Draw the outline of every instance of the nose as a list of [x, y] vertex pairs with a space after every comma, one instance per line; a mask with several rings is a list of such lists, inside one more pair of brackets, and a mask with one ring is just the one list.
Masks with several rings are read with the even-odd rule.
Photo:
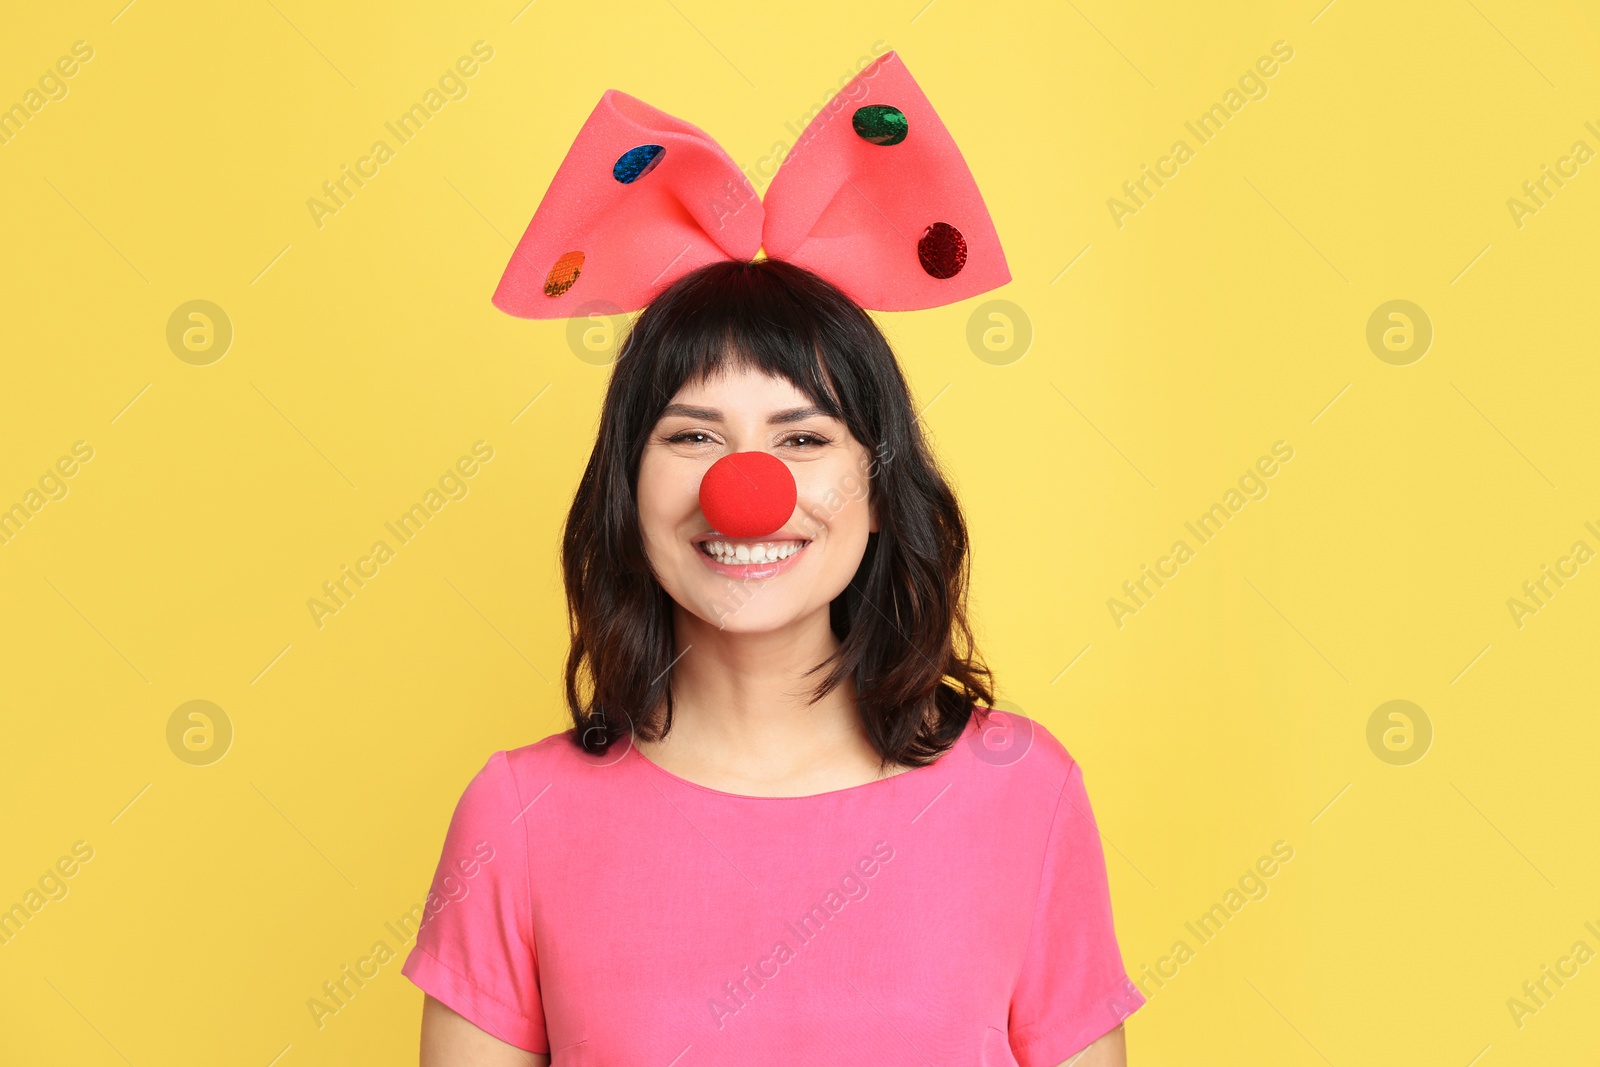
[[785, 463], [769, 453], [758, 451], [730, 453], [716, 461], [703, 476], [699, 492], [700, 511], [717, 531], [735, 538], [757, 538], [775, 532], [789, 520], [796, 506], [797, 488], [793, 475]]

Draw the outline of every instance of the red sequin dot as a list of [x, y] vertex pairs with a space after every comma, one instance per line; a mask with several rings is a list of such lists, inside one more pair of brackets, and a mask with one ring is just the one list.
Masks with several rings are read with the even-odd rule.
[[958, 229], [946, 223], [936, 222], [928, 227], [916, 246], [922, 268], [931, 276], [942, 279], [953, 277], [963, 269], [967, 255], [967, 244], [964, 237]]
[[580, 251], [572, 251], [564, 254], [558, 259], [547, 275], [544, 285], [544, 294], [549, 297], [557, 297], [568, 291], [578, 279], [586, 255]]

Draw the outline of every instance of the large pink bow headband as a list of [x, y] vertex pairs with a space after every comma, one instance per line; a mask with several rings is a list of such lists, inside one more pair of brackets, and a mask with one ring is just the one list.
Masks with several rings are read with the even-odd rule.
[[598, 308], [608, 313], [639, 310], [679, 277], [717, 260], [752, 261], [758, 250], [816, 272], [866, 310], [903, 311], [946, 305], [1006, 284], [1011, 277], [993, 223], [964, 158], [931, 105], [893, 50], [864, 67], [814, 118], [779, 166], [763, 200], [728, 154], [702, 130], [617, 90], [607, 90], [577, 135], [504, 272], [492, 300], [502, 311], [524, 318], [567, 318]]

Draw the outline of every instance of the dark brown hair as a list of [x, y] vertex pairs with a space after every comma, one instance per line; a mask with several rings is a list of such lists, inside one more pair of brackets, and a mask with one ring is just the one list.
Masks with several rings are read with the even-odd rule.
[[669, 286], [636, 318], [621, 346], [605, 396], [596, 442], [565, 523], [562, 558], [572, 640], [565, 670], [565, 697], [576, 727], [569, 735], [581, 748], [598, 753], [632, 729], [645, 740], [660, 740], [672, 723], [673, 603], [654, 575], [644, 549], [635, 494], [643, 450], [663, 410], [684, 383], [712, 376], [726, 366], [746, 366], [789, 380], [819, 408], [842, 421], [873, 458], [868, 486], [880, 523], [850, 584], [831, 604], [830, 622], [841, 643], [833, 656], [812, 669], [826, 672], [811, 693], [813, 703], [853, 676], [865, 731], [882, 759], [919, 767], [932, 762], [959, 737], [976, 705], [992, 705], [992, 674], [978, 657], [966, 615], [969, 540], [961, 510], [923, 439], [907, 386], [890, 346], [869, 315], [824, 278], [793, 264], [768, 258], [752, 262], [722, 261], [697, 269]]

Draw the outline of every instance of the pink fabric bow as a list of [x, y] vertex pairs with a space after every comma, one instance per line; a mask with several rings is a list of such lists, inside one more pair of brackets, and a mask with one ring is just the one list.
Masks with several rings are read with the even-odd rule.
[[730, 156], [704, 131], [617, 90], [607, 90], [578, 133], [501, 278], [492, 302], [510, 315], [537, 319], [639, 310], [679, 277], [720, 258], [749, 262], [763, 246], [768, 256], [804, 266], [835, 284], [863, 309], [901, 312], [949, 304], [1002, 286], [1011, 278], [993, 223], [966, 162], [939, 117], [896, 54], [890, 50], [861, 71], [815, 117], [780, 164], [763, 201]]

